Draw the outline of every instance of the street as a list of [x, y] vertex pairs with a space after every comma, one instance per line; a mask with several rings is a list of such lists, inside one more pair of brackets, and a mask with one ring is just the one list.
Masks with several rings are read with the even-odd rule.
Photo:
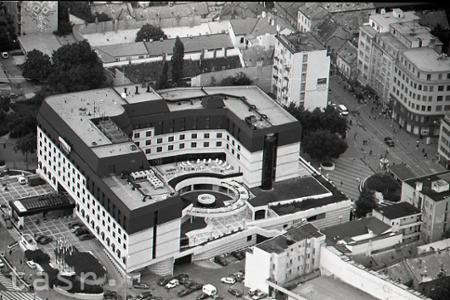
[[[347, 142], [349, 146], [348, 152], [352, 152], [364, 161], [372, 170], [379, 171], [379, 160], [381, 155], [385, 155], [388, 150], [387, 157], [391, 164], [405, 163], [419, 176], [425, 175], [431, 173], [445, 170], [445, 168], [437, 163], [436, 155], [437, 151], [437, 141], [435, 138], [430, 145], [425, 145], [425, 139], [420, 140], [419, 148], [416, 145], [419, 138], [399, 128], [398, 124], [388, 117], [384, 117], [377, 112], [370, 112], [376, 106], [369, 101], [365, 104], [359, 104], [353, 94], [343, 87], [342, 80], [338, 75], [330, 76], [330, 97], [333, 103], [346, 105], [350, 113], [348, 119], [353, 121], [347, 136]], [[395, 147], [388, 147], [384, 141], [384, 137], [391, 137], [395, 142]], [[367, 145], [363, 145], [363, 140], [367, 140]], [[424, 157], [426, 152], [427, 158]]]

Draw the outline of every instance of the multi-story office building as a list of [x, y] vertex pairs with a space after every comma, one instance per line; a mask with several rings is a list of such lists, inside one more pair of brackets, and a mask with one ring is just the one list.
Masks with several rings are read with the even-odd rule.
[[325, 236], [313, 224], [307, 223], [305, 224], [288, 229], [286, 233], [272, 238], [254, 246], [246, 252], [246, 256], [245, 269], [246, 273], [245, 280], [245, 286], [250, 288], [259, 289], [265, 292], [269, 292], [269, 286], [266, 281], [269, 280], [276, 284], [281, 285], [294, 279], [302, 275], [307, 274], [319, 269], [320, 263], [320, 247], [325, 244]]
[[450, 113], [447, 113], [444, 118], [441, 119], [440, 126], [440, 131], [439, 136], [438, 147], [439, 163], [446, 167], [448, 170], [450, 167]]
[[425, 136], [438, 136], [440, 128], [440, 120], [446, 112], [450, 111], [450, 59], [444, 54], [440, 54], [431, 48], [415, 48], [403, 51], [399, 56], [399, 60], [395, 67], [390, 95], [393, 101], [393, 110], [392, 117], [404, 128], [408, 131], [416, 135]]
[[306, 109], [313, 110], [316, 108], [326, 108], [328, 100], [328, 94], [330, 59], [326, 49], [309, 33], [297, 33], [289, 35], [278, 35], [275, 47], [272, 86], [272, 91], [276, 96], [276, 100], [282, 105], [288, 105], [293, 102], [296, 106], [302, 106]]
[[401, 201], [405, 201], [422, 210], [422, 227], [421, 225], [422, 238], [426, 243], [433, 242], [441, 239], [444, 233], [450, 229], [450, 213], [449, 209], [450, 199], [450, 192], [449, 188], [450, 176], [450, 170], [430, 175], [409, 179], [403, 182], [402, 189]]
[[[75, 202], [74, 212], [94, 234], [112, 260], [123, 273], [137, 272], [147, 267], [158, 274], [172, 273], [175, 259], [199, 260], [255, 244], [258, 236], [269, 237], [303, 218], [312, 220], [317, 226], [332, 225], [341, 220], [349, 220], [351, 201], [326, 180], [299, 163], [300, 123], [256, 86], [228, 87], [183, 88], [155, 91], [149, 87], [142, 89], [138, 86], [123, 86], [50, 96], [43, 102], [38, 115], [37, 141], [38, 173], [56, 190], [66, 191]], [[192, 224], [194, 219], [206, 226], [200, 229]], [[304, 201], [305, 205], [297, 206]]]
[[402, 233], [403, 237], [403, 243], [408, 243], [418, 241], [420, 238], [422, 221], [421, 220], [421, 210], [406, 202], [401, 202], [396, 204], [380, 207], [373, 210], [372, 215], [386, 224], [392, 227], [392, 232], [398, 232]]
[[389, 94], [394, 71], [394, 67], [398, 60], [399, 53], [406, 49], [418, 47], [424, 47], [429, 46], [438, 47], [443, 44], [429, 33], [429, 29], [418, 24], [419, 17], [413, 12], [404, 12], [399, 9], [395, 9], [391, 12], [387, 13], [383, 10], [378, 14], [372, 14], [369, 19], [369, 22], [360, 27], [357, 68], [358, 72], [358, 81], [362, 84], [372, 87], [386, 104], [389, 100]]

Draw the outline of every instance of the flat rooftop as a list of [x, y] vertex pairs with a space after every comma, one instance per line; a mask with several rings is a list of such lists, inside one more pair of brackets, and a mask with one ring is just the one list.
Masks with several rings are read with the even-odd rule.
[[413, 22], [403, 22], [391, 24], [391, 30], [393, 29], [394, 30], [400, 34], [409, 41], [426, 40], [436, 39], [437, 38], [430, 33], [430, 28], [421, 25], [417, 22], [415, 21], [411, 21]]
[[440, 58], [440, 54], [431, 48], [413, 48], [415, 49], [410, 49], [403, 52], [403, 54], [406, 58], [420, 70], [426, 72], [450, 72], [450, 57]]
[[407, 22], [415, 20], [419, 20], [419, 18], [415, 13], [414, 11], [405, 11], [403, 12], [403, 16], [402, 18], [398, 18], [393, 15], [393, 12], [388, 12], [384, 14], [371, 14], [370, 19], [381, 26], [385, 29], [387, 29], [390, 24], [402, 22]]
[[309, 300], [337, 300], [348, 299], [369, 300], [373, 300], [377, 299], [361, 290], [354, 287], [338, 279], [332, 277], [326, 276], [320, 276], [320, 277], [307, 281], [297, 286], [295, 289], [291, 290], [294, 293], [304, 297]]
[[421, 210], [406, 202], [402, 202], [398, 203], [382, 207], [379, 207], [375, 209], [377, 211], [384, 216], [391, 220], [398, 218], [400, 218], [412, 215], [421, 214]]
[[325, 47], [314, 37], [308, 32], [299, 32], [288, 35], [276, 35], [277, 39], [292, 53], [313, 51], [318, 50], [325, 50]]
[[24, 50], [28, 53], [33, 50], [38, 50], [47, 55], [51, 58], [54, 51], [58, 50], [62, 46], [56, 36], [51, 33], [33, 33], [25, 35], [18, 37], [19, 42]]
[[[131, 84], [129, 85], [125, 85], [118, 87], [112, 87], [116, 92], [122, 96], [126, 96], [126, 100], [123, 101], [126, 103], [130, 103], [130, 104], [150, 101], [159, 100], [163, 99], [160, 94], [159, 94], [154, 90], [150, 87], [143, 87], [139, 84]], [[138, 89], [139, 94], [136, 94], [136, 86]]]
[[447, 170], [442, 172], [432, 174], [420, 177], [413, 178], [403, 181], [415, 189], [417, 181], [422, 183], [422, 188], [421, 193], [427, 196], [431, 199], [435, 201], [440, 201], [446, 199], [450, 196], [450, 190], [443, 192], [439, 193], [431, 189], [431, 183], [438, 180], [443, 179], [448, 182], [450, 182], [450, 171]]
[[297, 227], [290, 228], [283, 234], [276, 236], [255, 246], [269, 253], [276, 253], [278, 254], [283, 252], [290, 246], [295, 243], [308, 238], [317, 238], [325, 236], [321, 233], [320, 233], [319, 229], [310, 223], [306, 223]]

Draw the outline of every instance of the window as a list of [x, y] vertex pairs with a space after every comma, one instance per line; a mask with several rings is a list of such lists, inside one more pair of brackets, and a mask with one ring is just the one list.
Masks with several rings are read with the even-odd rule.
[[197, 143], [195, 142], [191, 142], [191, 146], [192, 148], [196, 148], [197, 147]]
[[157, 141], [158, 144], [162, 143], [163, 139], [162, 138], [158, 138]]
[[434, 91], [434, 86], [430, 86], [429, 91], [432, 92]]
[[237, 154], [237, 157], [239, 161], [240, 159], [240, 154]]
[[174, 140], [174, 136], [169, 136], [168, 138], [168, 142], [173, 142]]
[[151, 145], [151, 140], [146, 140], [145, 144], [147, 145]]
[[179, 138], [180, 140], [184, 140], [185, 139], [185, 135], [183, 134], [181, 134]]
[[209, 133], [205, 133], [204, 136], [204, 138], [209, 138], [210, 136], [210, 134]]
[[252, 236], [250, 235], [251, 236], [247, 236], [247, 241], [251, 241], [252, 240]]
[[146, 149], [145, 152], [146, 154], [150, 154], [151, 153], [151, 149]]
[[[218, 138], [222, 138], [222, 133], [217, 133], [216, 136]], [[450, 87], [450, 86], [449, 85], [449, 87]]]
[[437, 96], [437, 101], [443, 101], [443, 96]]
[[450, 85], [447, 85], [446, 90], [449, 91], [450, 91]]
[[427, 111], [431, 111], [431, 106], [427, 106]]
[[440, 86], [438, 86], [438, 91], [443, 91], [444, 90], [444, 86], [442, 85]]
[[151, 135], [152, 132], [151, 131], [147, 131], [146, 133], [146, 137], [150, 137], [152, 134]]
[[431, 80], [431, 74], [427, 74], [427, 81]]
[[217, 141], [219, 142], [216, 142], [216, 147], [221, 147], [222, 146], [222, 142], [221, 141]]
[[209, 142], [204, 142], [203, 145], [205, 147], [209, 147]]
[[138, 146], [139, 148], [140, 144], [139, 142], [135, 142], [136, 146]]
[[437, 105], [436, 107], [436, 111], [442, 111], [442, 106], [441, 105]]
[[185, 148], [185, 144], [183, 143], [182, 142], [179, 146], [179, 149], [184, 149]]
[[194, 139], [198, 138], [197, 137], [197, 135], [198, 134], [195, 133], [191, 134], [191, 138]]
[[140, 136], [140, 134], [139, 133], [135, 133], [134, 136], [134, 138], [139, 138]]
[[162, 152], [162, 147], [157, 147], [157, 152]]
[[168, 147], [168, 151], [172, 151], [174, 147], [173, 145], [169, 145]]

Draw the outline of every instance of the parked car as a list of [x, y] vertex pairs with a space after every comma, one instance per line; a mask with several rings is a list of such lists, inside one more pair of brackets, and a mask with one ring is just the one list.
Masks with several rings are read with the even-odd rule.
[[76, 232], [78, 230], [80, 230], [78, 229], [85, 227], [82, 225], [77, 225], [73, 226], [70, 230], [72, 233]]
[[196, 300], [201, 300], [206, 299], [210, 296], [204, 293], [201, 293], [200, 295], [196, 297]]
[[152, 297], [152, 293], [149, 291], [147, 291], [142, 293], [136, 297], [136, 300], [142, 300]]
[[267, 294], [259, 290], [258, 290], [256, 294], [252, 296], [252, 299], [255, 300], [259, 300], [264, 298], [267, 297]]
[[80, 228], [78, 229], [74, 232], [76, 236], [80, 236], [84, 234], [88, 234], [89, 232], [89, 230], [88, 229], [84, 227], [85, 228]]
[[243, 271], [239, 271], [237, 272], [232, 274], [232, 275], [230, 276], [235, 278], [237, 282], [242, 282], [245, 278], [245, 273]]
[[227, 266], [228, 264], [227, 260], [223, 257], [221, 256], [217, 256], [215, 257], [214, 258], [214, 262], [222, 266]]
[[177, 294], [179, 297], [183, 297], [192, 293], [193, 291], [193, 290], [189, 288], [186, 288], [182, 290], [177, 293]]
[[349, 113], [347, 108], [345, 107], [347, 106], [345, 106], [341, 104], [342, 105], [337, 105], [337, 109], [340, 114], [340, 115], [345, 117], [348, 116]]
[[232, 285], [236, 283], [236, 279], [232, 277], [223, 277], [220, 279], [222, 283], [229, 284], [230, 284]]
[[184, 284], [185, 281], [189, 279], [189, 275], [184, 273], [183, 273], [176, 275], [174, 278], [178, 279], [180, 284]]
[[252, 289], [249, 289], [248, 293], [250, 296], [254, 296], [255, 295], [260, 291], [259, 289], [255, 289], [251, 288]]
[[173, 279], [169, 281], [165, 286], [167, 289], [171, 289], [179, 285], [179, 283], [178, 279]]
[[188, 284], [183, 285], [185, 286], [185, 287], [190, 289], [194, 291], [201, 290], [203, 286], [203, 285], [193, 281], [192, 281]]
[[238, 290], [234, 288], [229, 288], [228, 291], [230, 294], [236, 297], [241, 297], [243, 296], [242, 292], [241, 292]]
[[31, 269], [35, 269], [36, 267], [36, 263], [35, 263], [32, 261], [27, 261], [26, 263]]
[[3, 261], [2, 260], [1, 258], [0, 261], [0, 268], [3, 268], [5, 265]]
[[48, 236], [41, 235], [37, 237], [36, 240], [37, 243], [42, 245], [46, 245], [53, 241], [53, 238], [49, 236]]
[[231, 252], [231, 255], [236, 258], [236, 259], [241, 260], [245, 259], [245, 251], [235, 251]]
[[158, 281], [158, 285], [163, 286], [164, 286], [169, 283], [169, 281], [173, 278], [169, 277], [161, 277]]
[[83, 226], [83, 223], [79, 222], [80, 221], [77, 221], [69, 223], [68, 227], [71, 229], [75, 227], [78, 227]]
[[133, 288], [140, 289], [150, 289], [150, 286], [146, 283], [135, 283], [134, 285], [133, 283]]
[[9, 56], [8, 52], [2, 52], [1, 54], [2, 58], [7, 59]]
[[80, 241], [90, 240], [94, 238], [95, 236], [90, 233], [86, 233], [88, 234], [83, 234], [78, 237]]
[[18, 179], [19, 184], [24, 185], [28, 182], [27, 181], [25, 177], [26, 176], [19, 176]]
[[389, 147], [394, 147], [395, 145], [395, 144], [394, 140], [390, 137], [386, 137], [385, 136], [384, 141]]

